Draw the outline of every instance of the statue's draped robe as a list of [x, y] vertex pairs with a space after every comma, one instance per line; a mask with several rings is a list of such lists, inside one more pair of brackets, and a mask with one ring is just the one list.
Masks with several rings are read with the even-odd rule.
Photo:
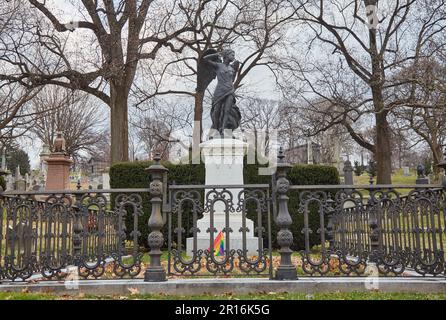
[[[211, 112], [212, 128], [221, 132], [225, 129], [229, 129], [234, 130], [238, 128], [240, 124], [241, 116], [239, 109], [236, 105], [236, 101], [233, 83], [235, 70], [231, 66], [224, 68], [218, 68], [217, 72], [217, 78], [218, 82], [213, 96]], [[231, 107], [228, 114], [226, 124], [221, 123], [222, 119], [221, 113], [226, 111], [224, 110], [225, 104], [228, 99], [231, 101]]]

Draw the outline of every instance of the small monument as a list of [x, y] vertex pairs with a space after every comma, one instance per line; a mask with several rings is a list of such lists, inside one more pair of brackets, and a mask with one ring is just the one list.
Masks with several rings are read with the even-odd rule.
[[416, 184], [429, 184], [430, 182], [428, 177], [426, 177], [425, 173], [425, 169], [424, 165], [420, 164], [417, 167], [417, 175]]
[[[236, 104], [233, 82], [239, 66], [239, 62], [235, 60], [234, 51], [228, 50], [219, 53], [210, 48], [199, 61], [198, 80], [197, 90], [205, 90], [211, 81], [216, 77], [218, 81], [212, 100], [211, 114], [213, 134], [209, 135], [211, 139], [199, 145], [205, 162], [205, 184], [210, 186], [237, 185], [243, 185], [243, 162], [244, 156], [247, 151], [248, 144], [233, 137], [232, 131], [239, 127], [241, 118], [239, 109]], [[210, 243], [210, 234], [206, 231], [211, 227], [216, 228], [215, 237], [225, 230], [227, 223], [232, 231], [230, 235], [230, 250], [243, 250], [242, 212], [230, 212], [228, 221], [226, 221], [225, 204], [221, 201], [217, 201], [214, 205], [213, 220], [209, 212], [205, 212], [203, 218], [197, 221], [197, 226], [200, 231], [197, 235], [197, 249], [208, 250]], [[246, 218], [246, 249], [248, 255], [258, 255], [258, 237], [254, 237], [254, 222]], [[238, 198], [242, 188], [228, 189], [232, 196], [234, 205], [237, 206]], [[192, 253], [194, 238], [187, 238], [186, 250], [188, 254]], [[206, 194], [213, 189], [205, 189]]]
[[408, 166], [404, 166], [402, 167], [403, 171], [403, 175], [406, 176], [410, 176], [410, 168]]
[[343, 167], [344, 177], [344, 184], [347, 185], [352, 185], [354, 184], [353, 175], [353, 168], [351, 163], [349, 159], [347, 157], [347, 159], [344, 163], [344, 169]]
[[47, 172], [47, 165], [46, 161], [49, 157], [51, 152], [49, 146], [45, 144], [43, 144], [41, 153], [39, 154], [40, 160], [40, 168], [39, 166], [40, 173], [41, 175], [46, 176]]
[[20, 171], [20, 166], [17, 166], [15, 176], [15, 187], [14, 189], [18, 191], [26, 191], [26, 180], [21, 176]]
[[70, 184], [69, 173], [70, 167], [73, 162], [70, 158], [66, 153], [65, 142], [61, 132], [58, 132], [54, 144], [53, 151], [46, 160], [47, 166], [47, 177], [45, 186], [45, 190], [66, 190], [70, 188]]

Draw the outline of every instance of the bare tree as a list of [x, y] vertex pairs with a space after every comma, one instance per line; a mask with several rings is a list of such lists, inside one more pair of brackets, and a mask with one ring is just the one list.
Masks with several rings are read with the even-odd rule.
[[[30, 107], [29, 101], [34, 98], [39, 91], [39, 88], [28, 88], [16, 82], [10, 82], [0, 78], [0, 143], [4, 147], [12, 143], [14, 139], [26, 133], [29, 128], [33, 125], [34, 119], [40, 116], [40, 113], [34, 113]], [[15, 32], [20, 36], [24, 36], [23, 30], [14, 30], [17, 23], [23, 18], [20, 11], [20, 7], [24, 2], [20, 0], [3, 2], [0, 8], [0, 46], [8, 44], [8, 39], [11, 33]], [[0, 73], [10, 73], [10, 69], [5, 64], [0, 64]], [[7, 53], [0, 50], [0, 61], [7, 58]], [[18, 41], [17, 45], [22, 44], [25, 40]]]
[[[254, 135], [255, 144], [256, 148], [260, 147], [265, 151], [266, 155], [270, 149], [272, 143], [279, 143], [271, 140], [273, 133], [277, 134], [284, 122], [286, 114], [283, 113], [283, 107], [279, 101], [269, 100], [270, 99], [250, 98], [246, 98], [241, 102], [240, 107], [242, 117], [241, 128], [250, 135]], [[264, 145], [259, 146], [260, 142]]]
[[[33, 111], [44, 115], [37, 119], [30, 130], [45, 144], [49, 146], [52, 151], [53, 143], [56, 136], [57, 132], [62, 132], [66, 142], [66, 151], [70, 155], [77, 161], [96, 152], [98, 143], [104, 140], [104, 137], [107, 133], [103, 126], [106, 118], [100, 106], [93, 101], [88, 95], [59, 87], [55, 86], [46, 86], [32, 101]], [[53, 111], [44, 112], [49, 106]]]
[[[213, 48], [219, 50], [232, 46], [237, 46], [242, 50], [243, 57], [233, 86], [238, 89], [243, 85], [243, 81], [256, 67], [263, 66], [275, 72], [271, 65], [275, 63], [275, 50], [282, 44], [286, 42], [286, 32], [298, 9], [292, 5], [294, 1], [290, 0], [223, 0], [211, 3], [196, 15], [193, 23], [196, 29], [203, 32], [192, 34], [191, 38], [186, 35], [177, 38], [185, 47], [184, 51], [175, 55], [168, 63], [161, 66], [157, 69], [153, 64], [144, 69], [155, 84], [153, 91], [137, 87], [136, 93], [140, 97], [140, 101], [145, 101], [159, 95], [176, 95], [192, 97], [194, 102], [194, 141], [200, 142], [202, 138], [203, 128], [202, 128], [205, 93], [205, 88], [197, 85], [200, 74], [198, 67], [200, 59], [207, 50]], [[178, 82], [172, 81], [172, 77], [186, 84], [179, 87]]]
[[[307, 90], [307, 101], [312, 111], [318, 112], [318, 106], [312, 102], [325, 101], [331, 106], [322, 111], [326, 120], [321, 130], [337, 124], [344, 125], [354, 140], [363, 147], [373, 152], [377, 163], [378, 174], [377, 183], [391, 183], [391, 155], [392, 151], [391, 130], [388, 117], [391, 111], [399, 107], [415, 103], [412, 94], [402, 98], [395, 96], [395, 88], [412, 80], [394, 77], [401, 70], [424, 54], [423, 48], [431, 44], [434, 39], [444, 37], [446, 17], [444, 13], [445, 2], [440, 0], [428, 1], [407, 0], [403, 1], [383, 1], [373, 0], [359, 1], [329, 0], [331, 1], [296, 1], [303, 7], [299, 19], [305, 29], [312, 31], [312, 37], [306, 40], [310, 47], [320, 44], [318, 57], [324, 57], [317, 61], [312, 57], [306, 55], [294, 64], [294, 70], [299, 70], [299, 79], [305, 82]], [[376, 138], [373, 144], [363, 139], [354, 124], [359, 121], [366, 122], [373, 121], [376, 128]], [[323, 54], [329, 50], [330, 54]]]
[[[33, 126], [34, 120], [43, 115], [41, 112], [33, 112], [29, 105], [29, 101], [35, 97], [39, 90], [29, 90], [24, 88], [19, 85], [4, 85], [0, 84], [0, 141], [2, 145], [8, 144], [8, 142], [23, 135]], [[48, 108], [45, 109], [47, 112]]]
[[188, 148], [192, 138], [191, 134], [193, 125], [192, 120], [192, 110], [186, 106], [179, 103], [172, 103], [165, 100], [152, 99], [143, 112], [135, 117], [137, 120], [132, 123], [136, 130], [136, 134], [145, 151], [148, 156], [152, 156], [158, 152], [164, 160], [168, 160], [173, 146], [179, 143]]
[[417, 104], [404, 107], [395, 112], [396, 120], [402, 121], [401, 126], [402, 130], [409, 131], [413, 131], [431, 150], [435, 174], [439, 174], [439, 168], [435, 166], [443, 159], [442, 147], [446, 144], [446, 79], [445, 75], [446, 69], [446, 64], [440, 59], [435, 59], [432, 57], [429, 59], [418, 60], [413, 66], [404, 71], [401, 77], [414, 79], [414, 82], [407, 86], [400, 89], [399, 94], [404, 96], [412, 93]]
[[[96, 97], [110, 107], [111, 155], [111, 162], [128, 161], [128, 102], [130, 90], [136, 75], [139, 60], [154, 59], [165, 49], [176, 51], [181, 51], [184, 45], [175, 40], [181, 33], [198, 32], [191, 23], [210, 0], [189, 1], [185, 0], [171, 0], [167, 1], [155, 0], [121, 0], [117, 1], [105, 0], [98, 1], [90, 0], [80, 0], [72, 1], [72, 12], [78, 17], [78, 21], [65, 21], [55, 6], [51, 6], [49, 2], [38, 0], [28, 0], [29, 6], [23, 6], [22, 10], [32, 12], [34, 26], [27, 29], [30, 36], [40, 49], [16, 45], [16, 40], [0, 49], [8, 53], [1, 59], [15, 72], [0, 74], [0, 79], [21, 83], [29, 88], [50, 84], [83, 91]], [[34, 59], [29, 53], [37, 50], [41, 52], [39, 56], [46, 62], [45, 68], [36, 68]], [[73, 36], [66, 34], [73, 31]], [[83, 42], [79, 41], [79, 37], [83, 38]]]
[[10, 24], [12, 20], [16, 18], [18, 12], [20, 7], [21, 1], [17, 0], [15, 1], [5, 1], [0, 8], [0, 36], [7, 29]]

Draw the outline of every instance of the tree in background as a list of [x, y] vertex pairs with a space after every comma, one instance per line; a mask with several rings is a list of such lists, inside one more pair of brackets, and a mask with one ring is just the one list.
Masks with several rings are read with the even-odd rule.
[[413, 144], [422, 142], [428, 146], [433, 159], [433, 172], [437, 177], [440, 171], [437, 165], [443, 158], [443, 147], [446, 143], [446, 47], [441, 50], [437, 50], [426, 58], [417, 60], [415, 63], [403, 71], [400, 77], [406, 79], [417, 79], [416, 83], [409, 83], [396, 94], [403, 96], [413, 95], [413, 99], [416, 103], [413, 102], [394, 112], [396, 121], [401, 122], [401, 129], [400, 134], [406, 136], [409, 134], [415, 134], [416, 139], [411, 139]]
[[[291, 59], [288, 63], [295, 79], [305, 82], [305, 89], [300, 88], [296, 95], [306, 102], [312, 112], [323, 112], [326, 129], [335, 124], [343, 124], [356, 142], [373, 153], [377, 168], [377, 182], [383, 184], [391, 183], [391, 167], [392, 141], [389, 114], [396, 108], [409, 105], [414, 101], [414, 95], [399, 96], [395, 94], [398, 88], [416, 80], [396, 77], [401, 71], [424, 54], [423, 49], [432, 45], [434, 39], [444, 39], [446, 17], [444, 0], [424, 1], [407, 0], [403, 1], [353, 0], [313, 1], [304, 0], [296, 2], [304, 8], [297, 14], [303, 30], [310, 36], [304, 38], [305, 33], [301, 32], [302, 37], [297, 41], [304, 41], [309, 45], [299, 46], [297, 42], [293, 47], [298, 53], [295, 59]], [[354, 124], [361, 121], [374, 123], [376, 135], [373, 144], [363, 139], [358, 131], [361, 127]], [[325, 101], [330, 107], [323, 110], [319, 109], [320, 100]], [[297, 81], [287, 81], [289, 88]], [[319, 54], [307, 54], [315, 49]]]
[[[202, 139], [202, 123], [207, 115], [203, 114], [204, 109], [205, 90], [198, 81], [203, 75], [199, 69], [199, 62], [204, 53], [211, 48], [219, 50], [232, 46], [236, 52], [237, 58], [241, 63], [234, 82], [234, 87], [239, 95], [243, 82], [253, 70], [261, 66], [265, 68], [266, 72], [270, 71], [277, 78], [276, 61], [277, 50], [285, 47], [291, 25], [298, 9], [294, 4], [294, 0], [222, 0], [220, 1], [211, 1], [203, 10], [197, 11], [193, 21], [194, 29], [202, 31], [198, 33], [189, 33], [178, 36], [177, 40], [184, 46], [184, 50], [172, 53], [164, 65], [154, 62], [149, 64], [144, 63], [143, 71], [146, 76], [154, 85], [150, 86], [146, 81], [136, 84], [136, 93], [141, 103], [158, 96], [175, 95], [192, 98], [194, 106], [193, 118], [194, 122], [193, 133], [194, 141], [199, 143]], [[243, 87], [244, 90], [256, 89]], [[171, 79], [178, 79], [181, 83]]]
[[372, 159], [373, 160], [370, 160], [368, 164], [367, 171], [368, 175], [372, 176], [370, 177], [375, 177], [377, 174], [377, 168], [376, 161]]
[[431, 158], [427, 158], [424, 160], [424, 164], [425, 174], [428, 175], [433, 173], [433, 162]]
[[[19, 46], [17, 42], [21, 35], [11, 31], [9, 45], [0, 44], [0, 51], [5, 53], [3, 61], [9, 71], [0, 73], [0, 78], [10, 82], [18, 82], [30, 89], [50, 84], [83, 91], [99, 99], [110, 108], [111, 162], [128, 161], [128, 102], [131, 89], [137, 73], [139, 61], [147, 59], [155, 60], [157, 56], [168, 50], [181, 51], [184, 45], [175, 40], [181, 34], [198, 32], [192, 23], [204, 8], [212, 0], [198, 0], [193, 2], [185, 0], [121, 0], [117, 1], [101, 0], [76, 0], [64, 3], [72, 5], [70, 15], [80, 20], [66, 21], [59, 9], [47, 1], [30, 0], [21, 2], [20, 11], [28, 13], [27, 26], [17, 23], [16, 28], [26, 33], [29, 40]], [[39, 58], [44, 62], [44, 66], [36, 67]], [[34, 51], [40, 53], [33, 56]]]
[[[40, 118], [36, 119], [33, 126], [30, 131], [37, 136], [40, 141], [53, 149], [53, 143], [56, 136], [57, 132], [62, 132], [66, 143], [66, 152], [77, 162], [84, 158], [88, 157], [97, 152], [98, 145], [105, 141], [110, 142], [105, 137], [108, 133], [104, 125], [106, 117], [101, 107], [91, 98], [86, 94], [70, 90], [55, 86], [46, 86], [32, 101], [32, 107], [34, 112], [43, 114]], [[51, 111], [44, 111], [50, 106]], [[106, 157], [105, 161], [109, 161]]]
[[[135, 130], [135, 134], [142, 146], [147, 158], [152, 158], [155, 153], [160, 153], [161, 157], [166, 160], [170, 158], [171, 152], [176, 151], [171, 148], [180, 142], [183, 144], [182, 148], [189, 147], [192, 142], [191, 134], [193, 125], [192, 121], [193, 113], [189, 106], [178, 103], [170, 103], [166, 101], [162, 102], [155, 99], [150, 100], [146, 103], [151, 104], [142, 112], [136, 116], [136, 121], [131, 123]], [[162, 106], [158, 105], [162, 103]]]
[[[24, 36], [26, 31], [14, 28], [20, 22], [23, 28], [29, 27], [21, 9], [22, 1], [17, 0], [15, 1], [3, 1], [0, 7], [0, 144], [4, 147], [17, 137], [24, 135], [33, 124], [33, 120], [40, 116], [40, 113], [33, 113], [29, 105], [29, 101], [34, 98], [39, 91], [39, 88], [30, 88], [18, 81], [9, 81], [2, 77], [1, 74], [10, 74], [11, 71], [5, 62], [11, 58], [6, 49], [14, 45], [17, 46], [23, 45], [28, 40]], [[11, 33], [15, 33], [17, 37], [13, 43], [10, 38]], [[41, 61], [37, 61], [36, 66], [40, 65]], [[34, 55], [30, 51], [29, 56]]]
[[358, 162], [360, 161], [354, 161], [354, 172], [356, 176], [361, 176], [364, 171], [364, 167]]
[[9, 171], [13, 174], [15, 174], [15, 171], [18, 165], [20, 168], [20, 173], [23, 177], [25, 174], [29, 174], [31, 173], [30, 162], [28, 154], [23, 150], [16, 146], [14, 146], [7, 150], [7, 154], [9, 155], [9, 158], [7, 162], [7, 167]]
[[253, 136], [255, 145], [262, 149], [258, 151], [264, 151], [264, 155], [267, 155], [272, 146], [271, 144], [276, 142], [271, 140], [271, 136], [275, 130], [285, 130], [285, 120], [287, 115], [283, 105], [278, 101], [268, 99], [254, 98], [244, 98], [239, 104], [242, 118], [240, 127], [245, 131], [249, 131], [248, 134]]

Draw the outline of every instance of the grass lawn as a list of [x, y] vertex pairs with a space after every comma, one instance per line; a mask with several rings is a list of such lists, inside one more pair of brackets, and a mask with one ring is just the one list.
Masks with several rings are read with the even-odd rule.
[[60, 296], [48, 294], [0, 292], [0, 300], [446, 300], [446, 293], [442, 294], [395, 293], [371, 292], [364, 293], [362, 292], [342, 293], [338, 292], [332, 293], [317, 293], [313, 294], [297, 293], [277, 293], [269, 292], [252, 294], [236, 295], [228, 294], [184, 296], [174, 295], [150, 294], [146, 295], [134, 294], [125, 295], [107, 296], [76, 294], [78, 295], [66, 295]]
[[[400, 185], [403, 184], [414, 184], [416, 183], [417, 175], [415, 170], [410, 170], [410, 174], [409, 176], [405, 176], [402, 169], [397, 169], [393, 175], [392, 173], [392, 184]], [[368, 174], [364, 173], [359, 177], [354, 174], [354, 184], [359, 185], [368, 185], [370, 184], [369, 180], [370, 178]], [[374, 179], [374, 184], [376, 184], [376, 176]]]

